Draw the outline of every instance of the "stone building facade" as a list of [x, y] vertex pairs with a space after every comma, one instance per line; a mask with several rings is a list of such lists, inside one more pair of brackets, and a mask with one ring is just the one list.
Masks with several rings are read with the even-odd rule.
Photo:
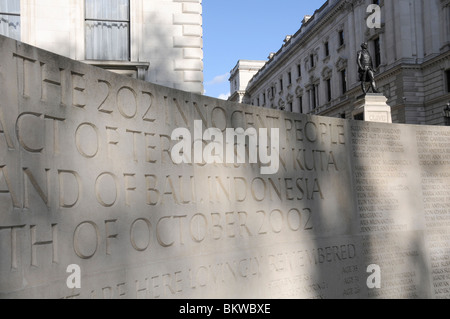
[[[362, 42], [367, 41], [377, 70], [376, 77], [379, 89], [387, 98], [392, 110], [392, 118], [394, 123], [445, 125], [449, 120], [443, 116], [444, 107], [450, 100], [450, 0], [398, 0], [394, 1], [352, 0], [328, 0], [311, 16], [305, 16], [300, 29], [293, 36], [287, 36], [278, 52], [270, 54], [268, 61], [252, 61], [245, 64], [263, 65], [248, 82], [244, 83], [249, 72], [239, 62], [231, 72], [230, 80], [231, 92], [230, 100], [265, 107], [281, 109], [288, 111], [351, 119], [354, 99], [362, 93], [358, 76], [357, 53]], [[239, 89], [234, 83], [240, 82]]]
[[0, 0], [0, 33], [18, 40], [73, 59], [78, 60], [120, 73], [154, 83], [195, 93], [203, 93], [202, 0], [25, 0]]

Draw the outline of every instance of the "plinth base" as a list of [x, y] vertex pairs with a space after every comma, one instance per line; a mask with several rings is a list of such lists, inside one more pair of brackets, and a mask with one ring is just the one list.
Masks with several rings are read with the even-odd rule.
[[352, 114], [352, 118], [356, 120], [361, 120], [371, 122], [392, 123], [391, 109], [389, 105], [387, 105], [387, 98], [383, 94], [379, 93], [369, 93], [357, 98], [354, 104], [354, 108]]

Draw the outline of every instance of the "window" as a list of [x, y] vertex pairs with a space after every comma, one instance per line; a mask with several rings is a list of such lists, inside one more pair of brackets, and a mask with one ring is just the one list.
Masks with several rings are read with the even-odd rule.
[[340, 31], [339, 32], [339, 36], [338, 34], [339, 40], [339, 46], [341, 46], [345, 44], [344, 31], [342, 30]]
[[310, 62], [311, 68], [314, 68], [315, 65], [314, 56], [312, 53], [310, 56]]
[[281, 79], [279, 80], [280, 88], [280, 92], [283, 91], [283, 79]]
[[311, 105], [313, 109], [317, 108], [317, 107], [319, 103], [317, 93], [318, 95], [318, 86], [319, 85], [316, 84], [312, 85], [310, 92]]
[[290, 71], [288, 74], [288, 84], [291, 85], [292, 83], [292, 75]]
[[331, 80], [330, 78], [326, 80], [327, 97], [327, 102], [330, 102], [332, 98], [331, 89]]
[[288, 104], [288, 110], [286, 111], [292, 112], [293, 110], [293, 104], [294, 103], [290, 102]]
[[346, 71], [345, 69], [340, 72], [341, 74], [341, 80], [342, 94], [345, 94], [347, 91], [347, 84]]
[[85, 24], [86, 32], [86, 59], [95, 60], [113, 60], [126, 61], [130, 60], [130, 9], [129, 0], [86, 0]]
[[303, 113], [303, 96], [299, 96], [298, 98], [299, 104], [299, 111], [302, 115]]
[[377, 38], [374, 40], [375, 56], [375, 67], [379, 67], [381, 64], [381, 55], [380, 40], [381, 39]]
[[447, 81], [446, 85], [447, 93], [450, 93], [450, 69], [448, 70], [446, 70], [446, 83]]
[[263, 105], [267, 104], [266, 103], [266, 93], [263, 93]]
[[325, 42], [324, 46], [325, 50], [325, 57], [328, 57], [330, 53], [329, 50], [329, 42]]
[[319, 98], [319, 86], [317, 83], [315, 86], [314, 84], [314, 89], [315, 97], [314, 95], [315, 101], [315, 108], [316, 108], [320, 105]]
[[16, 0], [0, 0], [0, 34], [17, 40], [21, 40], [20, 33], [21, 35], [20, 14], [20, 1]]
[[301, 77], [302, 75], [301, 68], [301, 64], [298, 64], [297, 67], [298, 77]]

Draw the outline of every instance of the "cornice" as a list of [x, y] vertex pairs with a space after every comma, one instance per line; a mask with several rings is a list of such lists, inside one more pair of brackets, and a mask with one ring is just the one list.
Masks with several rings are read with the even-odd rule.
[[450, 58], [450, 50], [428, 60], [423, 62], [422, 67], [422, 68], [426, 68], [432, 66], [436, 64], [438, 64], [444, 60]]

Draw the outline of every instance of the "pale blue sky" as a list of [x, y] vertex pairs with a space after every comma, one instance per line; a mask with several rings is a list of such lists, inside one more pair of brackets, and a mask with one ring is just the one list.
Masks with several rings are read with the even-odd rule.
[[324, 4], [326, 0], [280, 0], [276, 1], [258, 0], [203, 0], [203, 24], [204, 80], [205, 96], [219, 97], [229, 93], [229, 72], [236, 64], [239, 59], [258, 60], [266, 60], [270, 52], [277, 52], [281, 47], [286, 35], [292, 35], [300, 28], [302, 19], [306, 15], [311, 15]]

